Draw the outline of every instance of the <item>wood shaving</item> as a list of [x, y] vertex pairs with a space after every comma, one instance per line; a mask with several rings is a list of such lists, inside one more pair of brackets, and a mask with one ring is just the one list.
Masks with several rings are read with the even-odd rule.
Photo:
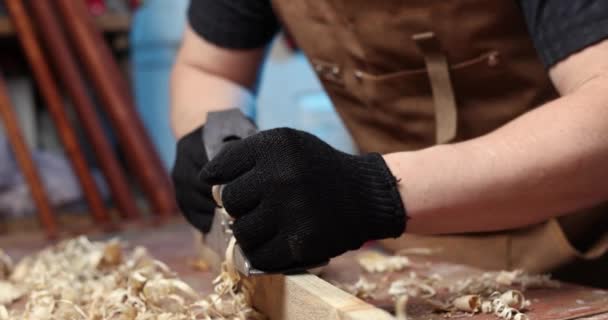
[[[408, 276], [391, 282], [388, 292], [395, 300], [395, 311], [405, 316], [402, 297], [414, 297], [421, 298], [435, 306], [437, 311], [442, 311], [449, 315], [459, 312], [464, 312], [470, 314], [480, 313], [492, 314], [501, 319], [510, 320], [528, 320], [528, 316], [523, 312], [530, 306], [531, 302], [525, 299], [524, 294], [518, 290], [510, 289], [514, 286], [519, 286], [524, 290], [531, 287], [554, 287], [559, 284], [545, 275], [529, 275], [522, 271], [487, 272], [478, 277], [474, 277], [462, 280], [449, 287], [443, 287], [439, 285], [441, 278], [434, 276], [427, 277], [419, 276], [411, 271]], [[440, 300], [441, 295], [436, 295], [440, 291], [446, 293], [448, 298], [444, 297]]]
[[522, 270], [515, 270], [511, 271], [501, 271], [496, 275], [495, 280], [498, 284], [508, 286], [512, 285], [514, 283], [515, 279], [519, 277], [523, 272]]
[[500, 295], [499, 299], [506, 305], [514, 308], [518, 310], [522, 310], [527, 307], [531, 303], [525, 299], [523, 293], [517, 290], [509, 290]]
[[0, 320], [8, 320], [9, 318], [9, 314], [6, 308], [2, 305], [0, 305]]
[[487, 272], [477, 277], [473, 277], [458, 281], [449, 288], [450, 292], [459, 295], [474, 294], [485, 295], [489, 295], [497, 291], [504, 291], [513, 286], [517, 287], [523, 290], [534, 288], [552, 288], [559, 287], [559, 282], [550, 279], [550, 275], [531, 275], [521, 270], [516, 270], [512, 271]]
[[530, 305], [530, 301], [525, 299], [524, 295], [520, 291], [514, 290], [509, 290], [505, 292], [494, 292], [489, 297], [483, 298], [478, 295], [467, 295], [459, 297], [453, 300], [452, 304], [453, 308], [458, 311], [469, 312], [472, 314], [478, 313], [493, 314], [499, 318], [507, 320], [527, 320], [528, 316], [524, 312]]
[[433, 287], [437, 280], [435, 277], [419, 277], [415, 272], [410, 272], [408, 276], [397, 280], [392, 282], [389, 288], [388, 293], [394, 297], [398, 297], [404, 295], [415, 297], [430, 298], [436, 295], [436, 289]]
[[456, 309], [460, 311], [471, 312], [478, 312], [481, 308], [481, 297], [477, 295], [467, 295], [456, 298], [452, 303], [452, 304]]
[[484, 300], [483, 302], [482, 300], [480, 307], [480, 311], [483, 313], [492, 313], [493, 311], [493, 307], [492, 302], [488, 300]]
[[[395, 311], [398, 320], [407, 320], [406, 305], [409, 297], [420, 298], [437, 311], [441, 311], [446, 316], [451, 316], [456, 313], [465, 313], [471, 315], [478, 313], [492, 314], [501, 319], [510, 320], [528, 320], [528, 316], [523, 312], [530, 306], [531, 302], [525, 298], [521, 291], [534, 288], [554, 288], [559, 287], [559, 282], [552, 280], [549, 275], [532, 275], [520, 270], [511, 271], [487, 272], [477, 276], [460, 280], [448, 286], [441, 286], [442, 279], [439, 275], [419, 276], [414, 271], [389, 283], [388, 294], [392, 296], [395, 302]], [[361, 268], [368, 273], [387, 273], [379, 282], [386, 282], [391, 272], [400, 271], [411, 266], [410, 260], [404, 256], [389, 256], [373, 251], [363, 252], [358, 257], [358, 261]], [[346, 291], [360, 298], [373, 298], [373, 293], [379, 285], [362, 277], [354, 285], [340, 286]], [[415, 254], [434, 254], [434, 250], [427, 248], [413, 248], [400, 251], [398, 255]]]
[[27, 299], [24, 310], [20, 311], [0, 308], [0, 320], [53, 320], [57, 319], [84, 320], [170, 320], [261, 319], [265, 318], [251, 307], [252, 285], [240, 276], [227, 260], [222, 266], [222, 272], [214, 281], [214, 293], [206, 297], [202, 297], [187, 284], [180, 280], [174, 272], [163, 263], [152, 258], [144, 247], [138, 247], [125, 254], [124, 245], [117, 240], [105, 242], [92, 242], [83, 236], [75, 239], [65, 241], [21, 260], [15, 267], [10, 275], [10, 285], [22, 289]]
[[408, 258], [403, 256], [390, 256], [382, 254], [378, 252], [372, 251], [366, 251], [366, 252], [359, 254], [357, 258], [359, 265], [367, 272], [372, 273], [393, 272], [400, 271], [411, 265], [411, 264]]
[[406, 294], [397, 298], [395, 303], [396, 317], [397, 320], [408, 320], [407, 311], [407, 305], [409, 298]]
[[11, 258], [4, 251], [0, 249], [0, 280], [5, 280], [11, 274], [13, 267], [13, 263]]
[[374, 299], [374, 291], [377, 289], [378, 285], [370, 281], [363, 277], [360, 277], [358, 281], [354, 284], [350, 285], [334, 284], [343, 290], [359, 298], [364, 299]]
[[210, 269], [209, 263], [204, 259], [202, 258], [198, 258], [196, 259], [191, 261], [190, 264], [190, 265], [194, 270], [202, 272], [208, 272]]
[[7, 281], [0, 281], [0, 305], [4, 306], [10, 304], [15, 301], [22, 297], [26, 292], [22, 289]]
[[523, 309], [529, 307], [529, 302], [526, 300], [521, 292], [511, 290], [501, 294], [498, 292], [493, 293], [490, 297], [490, 306], [483, 309], [483, 313], [492, 313], [499, 318], [507, 320], [527, 320], [528, 318], [527, 314], [522, 313]]

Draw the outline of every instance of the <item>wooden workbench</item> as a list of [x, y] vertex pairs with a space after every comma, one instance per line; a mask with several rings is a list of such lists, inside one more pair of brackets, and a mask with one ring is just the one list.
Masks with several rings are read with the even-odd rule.
[[[213, 275], [208, 272], [202, 272], [192, 267], [192, 263], [196, 258], [195, 245], [193, 241], [193, 230], [182, 221], [178, 220], [159, 227], [133, 225], [120, 232], [104, 235], [91, 235], [90, 239], [105, 239], [117, 236], [133, 245], [144, 245], [152, 255], [166, 263], [194, 288], [202, 293], [210, 292]], [[526, 296], [532, 300], [532, 307], [529, 313], [531, 319], [573, 319], [608, 320], [608, 291], [569, 285], [564, 285], [558, 289], [529, 291]], [[16, 259], [40, 249], [49, 244], [41, 232], [27, 232], [0, 236], [0, 248], [4, 249], [10, 256]], [[359, 277], [360, 271], [355, 261], [355, 253], [349, 253], [334, 260], [323, 272], [322, 277], [329, 282], [354, 283]], [[423, 258], [413, 258], [414, 270], [418, 273], [437, 273], [448, 279], [453, 279], [481, 272], [470, 267], [448, 264]], [[429, 313], [423, 309], [409, 308], [413, 310], [410, 319], [445, 319], [441, 315]], [[390, 309], [393, 303], [381, 296], [369, 302], [381, 308]], [[491, 315], [476, 315], [471, 317], [472, 320], [497, 319]], [[260, 292], [259, 295], [281, 295], [277, 292]]]

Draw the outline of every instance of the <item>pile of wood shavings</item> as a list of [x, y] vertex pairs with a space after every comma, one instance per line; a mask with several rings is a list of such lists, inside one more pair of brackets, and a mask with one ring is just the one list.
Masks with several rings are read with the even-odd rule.
[[559, 287], [559, 282], [552, 280], [549, 275], [532, 275], [518, 269], [511, 271], [488, 272], [484, 273], [477, 277], [473, 277], [461, 280], [457, 282], [449, 287], [450, 292], [462, 294], [468, 294], [489, 295], [499, 291], [503, 291], [510, 287], [517, 287], [523, 291], [528, 289], [541, 288], [554, 288]]
[[408, 258], [404, 256], [390, 256], [384, 255], [375, 251], [367, 251], [358, 255], [357, 259], [358, 259], [359, 264], [365, 271], [370, 273], [393, 272], [400, 271], [410, 266], [410, 262]]
[[488, 297], [484, 297], [477, 295], [466, 295], [458, 297], [452, 301], [452, 305], [455, 310], [467, 312], [472, 314], [479, 313], [493, 314], [499, 318], [507, 320], [527, 320], [528, 316], [523, 312], [530, 306], [531, 302], [525, 299], [524, 295], [520, 291], [514, 290], [507, 290], [505, 293], [495, 292]]
[[435, 275], [427, 277], [423, 277], [414, 272], [410, 272], [407, 276], [391, 282], [388, 292], [391, 296], [396, 297], [406, 295], [413, 297], [431, 298], [437, 294], [437, 285], [438, 281], [442, 280], [439, 275]]
[[[214, 280], [214, 293], [203, 298], [160, 261], [153, 259], [143, 247], [137, 247], [126, 255], [119, 241], [93, 242], [84, 237], [79, 237], [46, 249], [32, 256], [26, 257], [7, 273], [4, 279], [0, 276], [0, 284], [10, 285], [18, 296], [10, 301], [0, 301], [0, 320], [52, 320], [56, 319], [93, 320], [167, 320], [264, 319], [251, 306], [250, 297], [252, 286], [235, 271], [230, 260], [224, 263], [221, 274]], [[27, 299], [23, 311], [9, 310], [12, 302], [22, 297]], [[6, 259], [0, 256], [0, 270], [6, 270]], [[0, 296], [7, 293], [0, 286]]]
[[360, 277], [358, 281], [354, 284], [350, 285], [346, 284], [346, 285], [338, 283], [333, 283], [334, 285], [355, 296], [359, 298], [364, 299], [373, 298], [373, 293], [377, 288], [377, 284], [370, 281], [365, 278]]
[[[444, 285], [441, 276], [435, 275], [426, 276], [411, 272], [388, 283], [388, 293], [395, 301], [395, 309], [398, 320], [407, 320], [407, 312], [406, 307], [408, 298], [413, 297], [424, 300], [429, 306], [449, 317], [454, 313], [480, 313], [493, 314], [500, 319], [511, 320], [527, 320], [528, 316], [524, 313], [530, 305], [530, 301], [526, 299], [521, 291], [536, 288], [553, 288], [559, 286], [559, 282], [550, 279], [550, 275], [531, 275], [521, 270], [512, 271], [487, 272], [475, 277], [467, 278], [456, 282], [451, 285]], [[402, 270], [412, 266], [408, 261], [397, 268], [393, 268], [395, 259], [405, 257], [399, 256], [385, 256], [376, 252], [360, 255], [358, 261], [361, 268], [368, 273], [383, 273], [387, 275], [398, 270]], [[376, 294], [377, 289], [384, 286], [370, 280], [363, 276], [353, 285], [340, 285], [341, 288], [361, 298], [373, 298]], [[381, 281], [387, 281], [388, 276], [384, 276]]]
[[0, 248], [0, 280], [4, 280], [9, 276], [12, 271], [13, 267], [13, 263], [11, 258], [2, 250]]

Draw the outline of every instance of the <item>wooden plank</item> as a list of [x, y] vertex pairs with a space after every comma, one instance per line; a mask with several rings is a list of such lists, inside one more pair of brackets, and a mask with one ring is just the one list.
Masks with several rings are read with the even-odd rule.
[[[254, 307], [272, 320], [280, 320], [337, 319], [341, 320], [394, 319], [389, 313], [345, 292], [313, 274], [302, 274], [300, 275], [276, 275], [254, 276], [249, 278], [255, 285], [253, 300]], [[212, 270], [219, 272], [221, 261], [219, 255], [205, 245], [204, 239], [198, 231], [194, 235], [196, 249], [200, 257], [209, 263]]]
[[339, 289], [327, 282], [312, 274], [303, 274], [299, 275], [275, 275], [259, 276], [252, 279], [255, 283], [255, 289], [253, 299], [254, 307], [273, 320], [287, 319], [292, 320], [325, 319], [337, 319], [341, 320], [394, 319], [389, 313], [363, 301]]

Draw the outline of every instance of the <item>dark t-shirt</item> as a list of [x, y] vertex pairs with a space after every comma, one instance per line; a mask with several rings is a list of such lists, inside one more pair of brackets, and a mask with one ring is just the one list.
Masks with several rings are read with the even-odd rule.
[[[608, 0], [513, 0], [518, 1], [525, 17], [531, 36], [543, 63], [549, 67], [573, 53], [608, 37]], [[189, 22], [193, 30], [210, 42], [222, 47], [238, 49], [244, 49], [260, 47], [266, 45], [273, 37], [279, 29], [279, 24], [270, 4], [270, 0], [191, 0], [191, 4], [188, 12]]]

